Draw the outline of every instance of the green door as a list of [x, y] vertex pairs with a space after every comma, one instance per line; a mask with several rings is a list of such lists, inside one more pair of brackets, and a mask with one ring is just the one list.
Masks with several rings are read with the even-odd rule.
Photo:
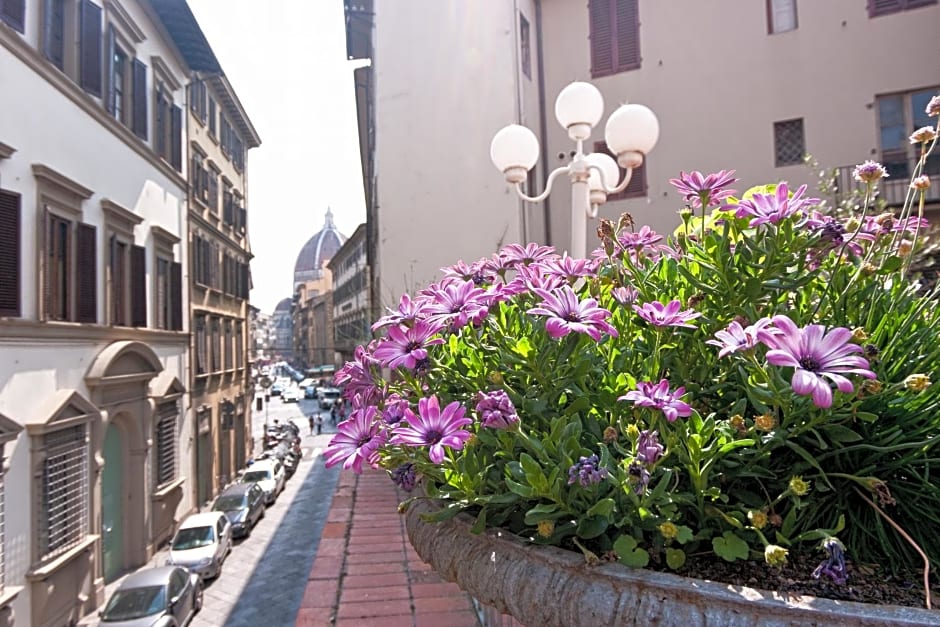
[[118, 428], [110, 423], [106, 432], [103, 449], [104, 465], [102, 473], [102, 528], [103, 566], [105, 582], [111, 582], [123, 572], [123, 537], [122, 516], [123, 494], [123, 448], [121, 434]]

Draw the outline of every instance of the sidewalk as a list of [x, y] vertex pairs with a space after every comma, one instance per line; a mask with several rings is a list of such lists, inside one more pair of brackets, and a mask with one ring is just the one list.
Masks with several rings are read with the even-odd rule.
[[296, 626], [381, 627], [479, 627], [479, 622], [469, 597], [454, 584], [444, 582], [417, 555], [408, 541], [402, 516], [397, 513], [399, 497], [394, 486], [385, 473], [367, 470], [362, 476], [345, 470], [341, 474], [308, 580], [296, 622]]

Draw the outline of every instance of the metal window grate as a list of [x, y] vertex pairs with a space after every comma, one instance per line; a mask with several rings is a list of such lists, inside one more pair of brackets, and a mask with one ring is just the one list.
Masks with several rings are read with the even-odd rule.
[[774, 135], [775, 159], [777, 167], [791, 165], [801, 164], [805, 154], [805, 144], [803, 118], [774, 123]]
[[45, 461], [43, 466], [42, 505], [39, 534], [40, 542], [40, 553], [43, 559], [55, 556], [78, 544], [86, 535], [88, 519], [89, 481], [87, 426], [83, 424], [58, 430], [44, 436]]
[[158, 419], [155, 436], [156, 447], [155, 451], [156, 461], [156, 471], [155, 476], [157, 485], [164, 485], [176, 479], [177, 457], [176, 434], [178, 412], [178, 404], [174, 402], [160, 405], [158, 409]]

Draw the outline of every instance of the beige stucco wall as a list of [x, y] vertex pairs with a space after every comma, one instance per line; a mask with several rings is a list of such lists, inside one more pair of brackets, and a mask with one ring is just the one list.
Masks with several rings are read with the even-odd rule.
[[378, 278], [382, 305], [397, 304], [401, 293], [415, 291], [441, 275], [439, 269], [461, 259], [471, 262], [494, 252], [503, 245], [520, 240], [520, 204], [489, 160], [489, 145], [493, 134], [504, 125], [517, 121], [514, 2], [467, 2], [463, 0], [414, 0], [413, 2], [376, 2], [375, 56], [377, 137], [376, 141], [378, 246]]
[[[673, 230], [681, 200], [667, 181], [681, 170], [711, 171], [734, 168], [741, 179], [738, 189], [765, 182], [816, 183], [805, 166], [774, 167], [773, 122], [803, 117], [807, 151], [826, 167], [851, 165], [879, 155], [875, 95], [940, 85], [940, 66], [937, 62], [936, 26], [940, 23], [940, 5], [869, 19], [865, 0], [798, 1], [798, 29], [785, 33], [769, 35], [765, 3], [752, 0], [723, 0], [720, 4], [689, 0], [639, 1], [641, 69], [592, 80], [605, 96], [607, 115], [622, 101], [640, 102], [655, 110], [661, 125], [661, 136], [648, 161], [649, 198], [615, 202], [602, 209], [601, 217], [615, 217], [624, 211], [658, 230]], [[557, 93], [571, 80], [591, 80], [588, 3], [565, 0], [543, 0], [546, 67], [546, 96], [552, 104]], [[564, 194], [553, 196], [553, 229], [565, 242], [570, 232], [567, 220], [570, 199]], [[549, 126], [551, 156], [571, 145], [552, 116]], [[592, 228], [587, 229], [591, 247], [597, 242]], [[603, 138], [603, 121], [592, 140]]]

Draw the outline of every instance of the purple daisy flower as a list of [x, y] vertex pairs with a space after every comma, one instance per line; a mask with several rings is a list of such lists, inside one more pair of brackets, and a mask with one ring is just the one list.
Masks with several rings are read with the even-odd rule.
[[469, 265], [462, 261], [449, 267], [441, 268], [445, 275], [458, 278], [467, 281], [472, 281], [475, 285], [479, 286], [492, 283], [496, 277], [495, 273], [491, 268], [487, 259], [483, 258]]
[[384, 403], [384, 408], [382, 412], [382, 418], [387, 425], [391, 426], [395, 426], [405, 417], [405, 411], [410, 406], [407, 400], [398, 395], [393, 393], [388, 396]]
[[379, 361], [370, 353], [376, 343], [372, 341], [368, 348], [359, 345], [355, 350], [354, 359], [348, 362], [336, 372], [333, 379], [336, 386], [344, 386], [344, 397], [351, 398], [359, 394], [365, 398], [372, 398], [380, 389], [376, 383], [372, 368], [379, 365]]
[[417, 415], [410, 409], [405, 409], [405, 420], [407, 424], [402, 423], [394, 429], [392, 443], [413, 446], [428, 446], [430, 461], [439, 464], [445, 459], [445, 446], [455, 450], [461, 450], [471, 434], [462, 428], [473, 423], [471, 419], [465, 416], [465, 409], [459, 402], [454, 401], [441, 410], [437, 396], [432, 396], [419, 399]]
[[637, 450], [636, 459], [639, 461], [649, 465], [653, 465], [657, 462], [664, 452], [664, 448], [658, 439], [658, 433], [655, 431], [645, 430], [640, 433], [637, 444]]
[[540, 289], [532, 290], [543, 299], [541, 306], [530, 309], [526, 313], [547, 316], [546, 330], [552, 339], [558, 339], [574, 332], [587, 334], [595, 341], [600, 341], [602, 332], [617, 337], [618, 331], [605, 320], [612, 315], [609, 311], [598, 306], [595, 299], [589, 298], [579, 302], [577, 295], [570, 286], [565, 285], [553, 292]]
[[527, 291], [532, 291], [536, 289], [540, 289], [548, 291], [553, 291], [566, 284], [563, 277], [557, 274], [548, 273], [543, 263], [534, 263], [529, 266], [519, 266], [517, 276], [514, 280], [521, 281]]
[[441, 330], [442, 325], [419, 321], [413, 327], [395, 326], [389, 328], [387, 336], [378, 341], [373, 356], [380, 361], [382, 365], [393, 369], [402, 366], [413, 371], [419, 363], [428, 359], [427, 346], [441, 344], [445, 341], [440, 338], [432, 338]]
[[508, 429], [518, 423], [520, 419], [512, 402], [504, 390], [497, 390], [490, 392], [478, 392], [478, 402], [475, 409], [480, 416], [481, 423], [485, 428]]
[[506, 267], [511, 268], [557, 257], [554, 247], [550, 246], [545, 246], [534, 243], [530, 243], [524, 246], [514, 243], [506, 246], [498, 253]]
[[838, 539], [834, 538], [829, 538], [824, 542], [823, 547], [827, 553], [827, 559], [820, 564], [813, 572], [812, 575], [815, 579], [819, 579], [821, 575], [825, 575], [831, 579], [836, 584], [841, 585], [845, 584], [848, 578], [845, 560], [844, 547]]
[[737, 210], [735, 214], [737, 218], [750, 217], [749, 227], [755, 227], [761, 224], [770, 223], [775, 224], [788, 217], [803, 213], [808, 208], [821, 202], [816, 198], [802, 198], [807, 186], [803, 185], [790, 196], [787, 182], [780, 182], [773, 194], [767, 194], [755, 193], [751, 198], [740, 201], [737, 205], [730, 205], [726, 208]]
[[633, 485], [634, 494], [637, 496], [642, 496], [646, 490], [651, 477], [649, 472], [644, 464], [638, 461], [634, 461], [629, 464], [627, 471], [629, 480]]
[[432, 286], [423, 292], [430, 299], [425, 310], [427, 316], [426, 321], [431, 324], [438, 324], [449, 327], [455, 330], [463, 327], [470, 323], [477, 326], [489, 314], [489, 306], [485, 291], [477, 286], [473, 281], [452, 280], [445, 285], [444, 283]]
[[735, 190], [726, 188], [738, 180], [734, 178], [735, 170], [723, 170], [706, 176], [700, 172], [694, 171], [688, 173], [680, 172], [680, 177], [669, 181], [683, 196], [686, 202], [694, 208], [699, 208], [711, 206], [719, 206], [721, 202], [734, 194]]
[[578, 461], [569, 468], [568, 473], [568, 486], [577, 483], [584, 488], [600, 482], [608, 476], [608, 472], [606, 468], [600, 467], [600, 461], [598, 456], [595, 454], [588, 457], [581, 456]]
[[387, 432], [382, 429], [376, 418], [377, 410], [373, 405], [352, 412], [349, 418], [338, 425], [336, 433], [325, 451], [325, 465], [328, 469], [342, 462], [343, 468], [347, 470], [351, 469], [359, 475], [362, 471], [362, 464], [365, 462], [376, 468], [378, 457], [378, 450], [385, 442], [387, 438]]
[[411, 492], [417, 484], [417, 476], [414, 464], [409, 462], [402, 465], [391, 471], [390, 475], [393, 482], [398, 485], [407, 492]]
[[702, 314], [691, 309], [680, 311], [682, 303], [678, 300], [674, 300], [666, 305], [655, 301], [643, 304], [642, 306], [634, 304], [633, 309], [645, 321], [658, 327], [675, 326], [694, 328], [696, 327], [688, 322], [702, 315]]
[[612, 289], [612, 295], [619, 303], [624, 305], [633, 304], [639, 296], [638, 290], [632, 287], [624, 286], [620, 286]]
[[[707, 340], [706, 344], [717, 346], [721, 348], [718, 354], [719, 358], [737, 352], [750, 350], [756, 347], [759, 342], [758, 332], [771, 324], [769, 318], [764, 318], [745, 328], [738, 321], [732, 321], [726, 329], [718, 331], [714, 334], [717, 339]], [[771, 332], [777, 332], [772, 327]]]
[[565, 255], [559, 258], [546, 260], [540, 263], [542, 270], [545, 275], [558, 277], [569, 281], [573, 281], [580, 277], [591, 276], [595, 273], [599, 264], [597, 260], [587, 259], [576, 259]]
[[422, 297], [418, 297], [413, 300], [408, 294], [403, 294], [400, 299], [399, 308], [397, 312], [388, 308], [389, 314], [383, 316], [372, 325], [372, 332], [382, 328], [395, 325], [402, 325], [411, 326], [420, 319], [424, 317], [424, 309], [426, 305], [426, 298]]
[[812, 395], [814, 404], [821, 408], [829, 408], [832, 404], [832, 391], [827, 379], [835, 383], [837, 388], [844, 393], [851, 393], [854, 389], [853, 385], [843, 374], [857, 374], [869, 378], [876, 378], [865, 358], [854, 354], [862, 352], [862, 347], [852, 343], [852, 333], [848, 328], [836, 327], [827, 332], [822, 325], [811, 324], [801, 329], [786, 315], [777, 315], [771, 319], [779, 334], [766, 329], [759, 331], [758, 338], [770, 348], [766, 356], [768, 363], [778, 366], [793, 367], [794, 371], [791, 383], [794, 393], [801, 395]]
[[684, 387], [679, 387], [673, 392], [669, 392], [669, 383], [668, 379], [663, 379], [657, 384], [650, 382], [637, 382], [637, 389], [629, 392], [625, 395], [618, 398], [618, 400], [633, 401], [637, 407], [648, 407], [660, 410], [669, 422], [673, 422], [679, 417], [687, 417], [691, 415], [691, 406], [679, 399], [685, 392]]

